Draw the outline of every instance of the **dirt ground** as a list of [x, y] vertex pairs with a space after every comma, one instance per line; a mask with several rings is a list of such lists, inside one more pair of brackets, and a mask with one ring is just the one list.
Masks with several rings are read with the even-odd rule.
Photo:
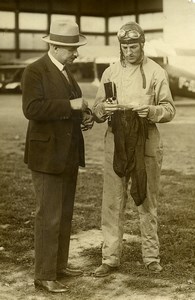
[[[88, 299], [93, 300], [195, 300], [195, 290], [193, 293], [188, 285], [195, 284], [187, 282], [179, 286], [175, 284], [170, 283], [166, 280], [158, 279], [154, 275], [152, 279], [155, 286], [151, 289], [141, 291], [141, 289], [131, 289], [131, 280], [133, 280], [133, 276], [125, 275], [118, 272], [113, 274], [108, 277], [100, 279], [93, 277], [91, 268], [91, 264], [88, 258], [78, 255], [84, 250], [89, 249], [92, 247], [100, 246], [102, 240], [101, 231], [97, 230], [92, 230], [85, 232], [81, 232], [71, 238], [70, 259], [71, 263], [81, 266], [84, 271], [84, 275], [78, 278], [70, 279], [62, 283], [67, 283], [69, 289], [74, 288], [75, 290], [77, 282], [82, 282], [82, 287], [79, 287], [78, 296], [73, 296], [64, 294], [52, 295], [39, 291], [35, 291], [33, 283], [33, 270], [25, 269], [25, 266], [17, 267], [14, 265], [9, 265], [6, 270], [2, 270], [3, 279], [0, 285], [0, 300], [44, 300], [48, 299], [51, 300], [56, 299], [63, 300], [61, 299], [71, 300], [75, 299], [80, 300]], [[85, 297], [79, 295], [80, 291], [82, 294], [82, 288], [90, 291], [91, 296]], [[124, 239], [137, 239], [137, 237], [124, 235]], [[101, 284], [106, 284], [106, 288], [101, 289]]]
[[[47, 300], [45, 299], [88, 300], [195, 300], [195, 288], [190, 288], [195, 285], [192, 279], [180, 285], [176, 285], [166, 280], [152, 277], [153, 282], [157, 284], [152, 289], [144, 290], [131, 288], [132, 275], [121, 274], [119, 271], [106, 278], [98, 279], [93, 277], [92, 273], [94, 269], [89, 258], [79, 254], [86, 250], [95, 247], [101, 247], [102, 240], [101, 231], [93, 229], [88, 231], [84, 231], [72, 236], [71, 240], [70, 257], [71, 263], [81, 266], [85, 274], [81, 277], [67, 280], [67, 284], [70, 289], [76, 287], [79, 281], [79, 289], [77, 295], [69, 293], [68, 295], [64, 294], [53, 295], [38, 291], [35, 291], [33, 283], [33, 267], [19, 266], [15, 264], [7, 265], [0, 263], [0, 300]], [[195, 126], [194, 106], [180, 106], [178, 101], [177, 115], [174, 121], [169, 124], [164, 124], [159, 126], [164, 142], [165, 155], [163, 168], [176, 170], [185, 174], [195, 174], [195, 156], [194, 152], [195, 140], [194, 136]], [[16, 139], [24, 139], [26, 122], [23, 118], [20, 109], [20, 96], [10, 97], [6, 95], [6, 101], [10, 102], [5, 104], [5, 99], [0, 95], [0, 106], [1, 104], [0, 115], [1, 123], [3, 119], [10, 118], [12, 125], [12, 131], [7, 135], [6, 129], [1, 127], [0, 131], [1, 139], [1, 151], [9, 151], [9, 143], [7, 143], [9, 135]], [[95, 151], [103, 152], [103, 132], [106, 126], [102, 125], [101, 130], [102, 133], [101, 138], [95, 145], [92, 141], [87, 143], [86, 153], [87, 165], [102, 166], [103, 162], [103, 156], [94, 155]], [[95, 126], [93, 130], [85, 133], [86, 141], [93, 140], [96, 133], [100, 131], [100, 127]], [[178, 146], [178, 137], [176, 140], [177, 130], [177, 126], [184, 128], [181, 137], [181, 142]], [[128, 240], [139, 239], [139, 236], [125, 235], [123, 239]], [[165, 138], [167, 130], [172, 133], [170, 141]], [[82, 296], [82, 289], [91, 292], [85, 297]], [[18, 133], [15, 135], [15, 124], [18, 124]], [[17, 101], [16, 109], [12, 109], [12, 104]], [[100, 289], [103, 283], [105, 289]], [[28, 255], [34, 256], [33, 252]]]

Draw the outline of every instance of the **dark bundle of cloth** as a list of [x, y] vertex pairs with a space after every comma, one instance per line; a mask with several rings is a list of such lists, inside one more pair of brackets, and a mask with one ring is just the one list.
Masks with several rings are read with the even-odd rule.
[[113, 167], [115, 172], [120, 178], [125, 176], [128, 181], [131, 177], [131, 186], [130, 193], [134, 201], [137, 206], [141, 205], [146, 197], [147, 189], [147, 177], [144, 158], [145, 148], [145, 142], [148, 137], [148, 122], [146, 118], [140, 118], [137, 113], [130, 110], [124, 111], [116, 111], [113, 115], [110, 123], [114, 137], [114, 143], [115, 145], [113, 161]]

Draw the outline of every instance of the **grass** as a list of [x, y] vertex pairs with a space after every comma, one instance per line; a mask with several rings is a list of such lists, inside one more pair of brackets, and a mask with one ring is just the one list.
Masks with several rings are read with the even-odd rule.
[[[180, 280], [193, 278], [195, 271], [195, 241], [194, 237], [195, 229], [194, 215], [195, 207], [195, 175], [186, 175], [170, 170], [163, 170], [162, 176], [159, 205], [159, 233], [161, 248], [162, 263], [165, 267], [165, 271], [159, 277], [174, 279], [176, 276]], [[34, 205], [34, 196], [30, 173], [27, 169], [22, 160], [22, 154], [13, 154], [0, 155], [0, 167], [2, 178], [0, 183], [1, 197], [1, 229], [0, 234], [1, 246], [5, 250], [0, 252], [1, 261], [8, 262], [33, 264], [33, 257], [29, 255], [29, 251], [33, 250]], [[77, 233], [81, 230], [87, 230], [95, 228], [100, 228], [101, 199], [103, 176], [100, 171], [96, 173], [93, 169], [88, 169], [87, 173], [82, 171], [79, 175], [73, 223], [73, 233]], [[141, 247], [140, 242], [124, 242], [121, 272], [134, 274], [139, 277], [144, 274], [146, 277], [141, 261]], [[139, 223], [137, 209], [130, 200], [126, 212], [126, 222], [125, 229], [126, 233], [135, 235], [139, 234]], [[88, 255], [95, 266], [101, 261], [101, 248], [92, 248], [92, 249], [84, 251], [83, 255]]]
[[[193, 159], [192, 149], [194, 145], [190, 136], [190, 143], [187, 139], [187, 132], [191, 135], [192, 125], [190, 127], [171, 125], [169, 127], [165, 126], [162, 133], [165, 138], [165, 149], [168, 154], [165, 158], [165, 166], [162, 171], [158, 211], [159, 219], [159, 230], [161, 260], [164, 267], [164, 273], [155, 276], [155, 281], [146, 271], [142, 263], [140, 240], [124, 241], [120, 273], [128, 275], [130, 279], [122, 283], [128, 288], [142, 291], [166, 286], [166, 284], [177, 283], [177, 292], [183, 291], [182, 283], [188, 286], [187, 291], [194, 289], [194, 284], [187, 283], [195, 280], [195, 193], [195, 173], [188, 175], [181, 171], [175, 171], [172, 167], [175, 158], [175, 166], [185, 167], [181, 157], [185, 160], [189, 159], [188, 163], [192, 166]], [[9, 100], [9, 104], [13, 105], [13, 110], [10, 114], [15, 117], [15, 121], [0, 112], [0, 136], [1, 142], [0, 163], [0, 254], [1, 266], [10, 264], [21, 265], [32, 268], [34, 243], [33, 238], [35, 201], [30, 172], [23, 162], [24, 141], [26, 124], [19, 112], [20, 103]], [[102, 165], [103, 159], [103, 127], [98, 127], [103, 125], [94, 126], [92, 131], [85, 133], [87, 163], [87, 168], [79, 173], [72, 229], [74, 234], [82, 230], [89, 230], [95, 228], [100, 229], [101, 223], [101, 206], [103, 175]], [[132, 235], [140, 235], [139, 222], [137, 209], [130, 198], [126, 210], [125, 232]], [[101, 246], [82, 251], [82, 255], [88, 258], [93, 269], [101, 263]], [[87, 287], [83, 279], [78, 283], [70, 283], [70, 288], [75, 286], [77, 291], [71, 290], [74, 295], [74, 299], [78, 299], [75, 293], [79, 291], [78, 296], [82, 294], [82, 299], [88, 299], [93, 291]], [[98, 283], [92, 280], [91, 285], [100, 289], [108, 284], [106, 277]], [[180, 144], [181, 133], [184, 140], [181, 153], [175, 146]], [[7, 104], [0, 99], [0, 104], [3, 104], [2, 108], [6, 110]], [[108, 279], [114, 282], [114, 276]], [[175, 152], [180, 159], [173, 156]], [[167, 160], [170, 164], [171, 168], [166, 164]], [[191, 155], [187, 156], [190, 150]]]
[[[158, 230], [161, 248], [161, 254], [162, 264], [164, 267], [164, 272], [156, 277], [160, 278], [165, 278], [171, 280], [180, 280], [181, 282], [193, 279], [195, 275], [195, 241], [194, 237], [195, 231], [195, 201], [194, 203], [195, 195], [195, 175], [186, 175], [170, 170], [164, 170], [162, 174], [163, 179], [161, 183], [160, 195], [158, 211], [159, 217], [159, 226]], [[140, 241], [129, 242], [124, 241], [122, 260], [121, 272], [132, 274], [138, 277], [142, 276], [147, 277], [148, 275], [142, 264], [141, 249]], [[140, 235], [138, 214], [136, 208], [130, 199], [130, 204], [126, 212], [126, 219], [125, 230], [127, 234]], [[96, 248], [85, 251], [82, 255], [88, 255], [93, 262], [94, 265], [101, 255], [101, 249]], [[175, 182], [174, 189], [170, 182]]]

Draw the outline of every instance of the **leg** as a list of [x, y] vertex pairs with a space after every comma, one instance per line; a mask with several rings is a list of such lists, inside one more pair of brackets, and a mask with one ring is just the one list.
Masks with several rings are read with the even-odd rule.
[[142, 205], [141, 204], [138, 208], [140, 219], [140, 225], [142, 240], [142, 253], [143, 261], [146, 266], [153, 262], [160, 263], [159, 254], [159, 243], [157, 231], [157, 200], [159, 189], [160, 173], [162, 160], [162, 156], [160, 154], [159, 157], [152, 157], [146, 156], [145, 159], [146, 168], [147, 176], [147, 197]]
[[36, 204], [35, 227], [35, 279], [44, 280], [55, 280], [56, 278], [57, 255], [58, 249], [58, 236], [59, 232], [62, 207], [62, 179], [61, 175], [53, 175], [32, 171], [32, 177], [36, 195]]
[[74, 203], [76, 186], [78, 171], [78, 167], [75, 167], [71, 175], [69, 172], [64, 174], [63, 187], [63, 198], [62, 213], [60, 226], [59, 243], [58, 249], [57, 264], [57, 269], [58, 271], [66, 268], [68, 259], [69, 251], [70, 238], [72, 221]]
[[102, 212], [102, 223], [103, 245], [102, 252], [103, 258], [102, 263], [106, 264], [112, 267], [118, 266], [120, 263], [120, 259], [122, 247], [122, 243], [124, 222], [124, 212], [126, 196], [126, 187], [125, 178], [121, 178], [114, 172], [113, 167], [114, 141], [114, 135], [108, 130], [105, 139], [105, 154], [104, 177], [103, 191]]

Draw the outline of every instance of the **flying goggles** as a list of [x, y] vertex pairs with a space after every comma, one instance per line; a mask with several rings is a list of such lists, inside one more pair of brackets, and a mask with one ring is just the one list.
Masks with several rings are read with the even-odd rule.
[[121, 43], [134, 43], [142, 41], [140, 40], [141, 34], [135, 30], [130, 30], [126, 31], [122, 29], [120, 29], [117, 34], [118, 38]]

